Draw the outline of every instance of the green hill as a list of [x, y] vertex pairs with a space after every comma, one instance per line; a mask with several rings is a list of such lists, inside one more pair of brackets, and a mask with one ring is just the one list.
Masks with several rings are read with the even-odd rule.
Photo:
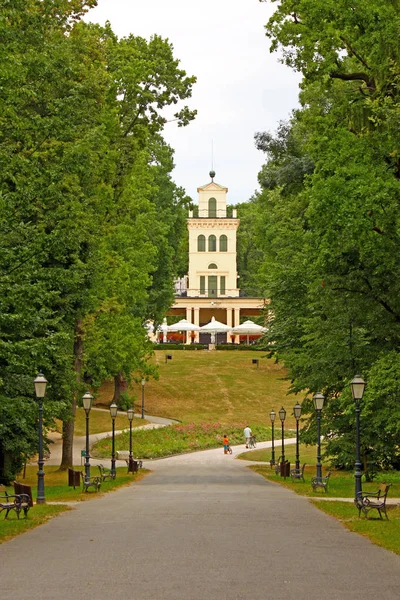
[[[296, 400], [293, 396], [287, 396], [288, 382], [284, 379], [286, 375], [285, 369], [270, 359], [264, 358], [263, 352], [245, 351], [213, 351], [199, 350], [191, 351], [166, 349], [173, 359], [165, 363], [165, 351], [156, 351], [154, 360], [159, 366], [160, 377], [158, 381], [152, 380], [145, 384], [145, 409], [148, 414], [179, 419], [185, 422], [219, 422], [226, 423], [247, 421], [252, 424], [270, 425], [269, 413], [271, 409], [278, 411], [283, 404], [287, 411], [286, 426], [291, 427], [295, 422], [291, 412]], [[141, 401], [141, 386], [134, 385], [132, 395], [135, 400], [135, 410], [139, 409]], [[101, 401], [106, 403], [110, 400], [112, 393], [111, 385], [102, 387]], [[251, 363], [253, 359], [259, 359], [259, 368]]]

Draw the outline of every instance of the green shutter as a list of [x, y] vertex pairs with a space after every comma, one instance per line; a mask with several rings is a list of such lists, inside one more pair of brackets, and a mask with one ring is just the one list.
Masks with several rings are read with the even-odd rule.
[[217, 216], [216, 199], [214, 198], [210, 198], [208, 202], [209, 212], [209, 218], [216, 218]]
[[226, 280], [225, 276], [221, 276], [220, 279], [220, 294], [225, 295], [226, 293]]
[[220, 252], [227, 252], [227, 241], [228, 243], [227, 236], [225, 235], [221, 235], [219, 241], [219, 248]]
[[205, 276], [200, 276], [200, 294], [205, 294]]
[[208, 239], [208, 251], [211, 252], [216, 252], [216, 236], [214, 235], [210, 235]]

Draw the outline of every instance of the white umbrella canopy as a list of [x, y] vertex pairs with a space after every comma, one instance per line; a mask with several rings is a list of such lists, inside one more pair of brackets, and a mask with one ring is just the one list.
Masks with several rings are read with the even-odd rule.
[[247, 335], [251, 335], [260, 334], [264, 333], [267, 329], [257, 324], [250, 320], [248, 320], [240, 325], [232, 329], [232, 334]]
[[168, 332], [189, 331], [199, 331], [200, 327], [192, 323], [185, 319], [183, 319], [166, 327]]
[[268, 329], [257, 324], [250, 320], [248, 320], [243, 323], [237, 327], [233, 328], [231, 333], [235, 335], [247, 335], [247, 345], [249, 345], [249, 335], [262, 335]]
[[212, 317], [211, 321], [205, 325], [201, 327], [200, 328], [201, 331], [208, 333], [213, 333], [226, 332], [231, 331], [232, 327], [229, 326], [225, 324], [215, 320], [215, 317]]
[[205, 325], [200, 328], [201, 331], [211, 334], [211, 343], [214, 344], [215, 342], [215, 334], [220, 333], [231, 331], [231, 327], [225, 324], [215, 320], [215, 317], [212, 317], [211, 321]]

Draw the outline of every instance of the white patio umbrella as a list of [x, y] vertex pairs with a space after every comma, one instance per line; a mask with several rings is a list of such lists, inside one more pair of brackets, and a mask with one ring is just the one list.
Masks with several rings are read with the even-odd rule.
[[231, 327], [225, 324], [215, 320], [215, 317], [212, 317], [211, 321], [205, 325], [200, 328], [201, 331], [211, 334], [211, 343], [214, 344], [215, 342], [215, 334], [225, 332], [231, 331]]
[[200, 327], [192, 323], [185, 319], [183, 319], [166, 327], [168, 332], [189, 331], [199, 331]]
[[247, 335], [247, 345], [249, 345], [249, 335], [262, 335], [268, 329], [257, 324], [250, 320], [248, 320], [240, 325], [232, 329], [231, 333], [235, 335]]

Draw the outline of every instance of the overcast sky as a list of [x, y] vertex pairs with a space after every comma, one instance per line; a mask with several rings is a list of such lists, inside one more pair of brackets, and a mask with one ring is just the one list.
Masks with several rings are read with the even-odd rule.
[[269, 42], [264, 33], [264, 27], [276, 4], [262, 3], [256, 0], [126, 0], [98, 0], [98, 7], [90, 11], [86, 19], [103, 25], [107, 19], [119, 38], [132, 34], [148, 38], [153, 34], [161, 35], [173, 44], [175, 57], [180, 59], [180, 67], [197, 78], [192, 98], [185, 102], [199, 111], [196, 120], [186, 127], [178, 128], [175, 123], [167, 123], [163, 137], [175, 150], [175, 167], [173, 177], [177, 184], [183, 186], [191, 197], [197, 201], [197, 187], [208, 183], [213, 149], [215, 181], [229, 188], [228, 202], [234, 204], [248, 200], [258, 187], [257, 175], [265, 157], [254, 147], [254, 132], [267, 130], [274, 131], [279, 121], [286, 119], [297, 105], [299, 77], [279, 61], [276, 53], [270, 55]]

